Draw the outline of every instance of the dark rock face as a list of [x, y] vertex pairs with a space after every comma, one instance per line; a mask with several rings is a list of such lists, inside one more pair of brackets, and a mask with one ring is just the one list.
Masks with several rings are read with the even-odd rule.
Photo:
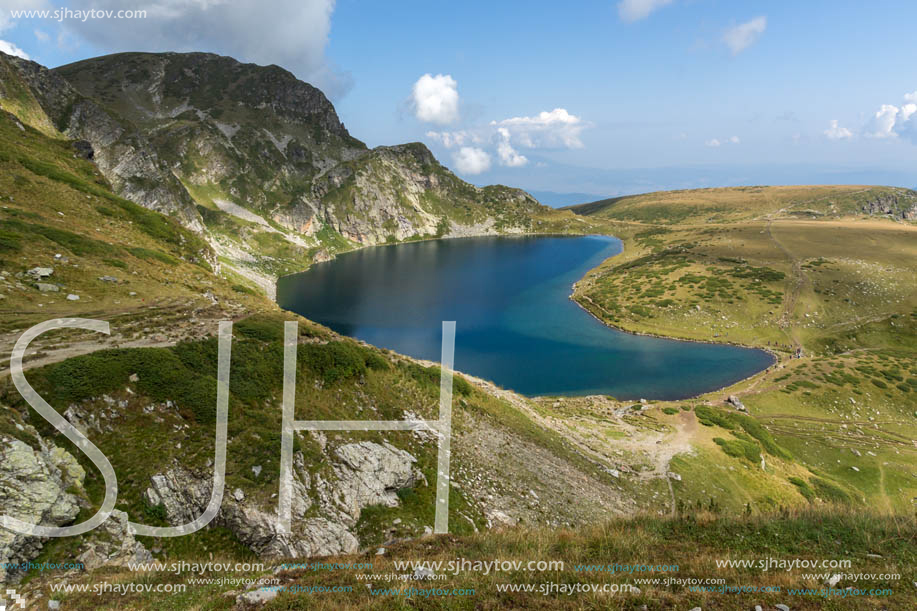
[[863, 204], [861, 208], [863, 213], [871, 215], [887, 215], [906, 220], [917, 219], [917, 193], [902, 190], [901, 194], [883, 194], [878, 196], [874, 199]]
[[85, 140], [77, 140], [73, 142], [73, 146], [78, 156], [84, 159], [91, 160], [94, 158], [94, 150], [91, 143]]

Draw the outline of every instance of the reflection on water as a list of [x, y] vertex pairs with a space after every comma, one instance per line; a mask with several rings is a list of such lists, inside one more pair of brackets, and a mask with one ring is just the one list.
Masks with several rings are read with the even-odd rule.
[[455, 369], [492, 380], [499, 385], [530, 395], [555, 394], [608, 394], [621, 398], [675, 399], [691, 396], [730, 384], [770, 365], [773, 359], [764, 351], [630, 335], [604, 326], [570, 300], [571, 285], [602, 260], [620, 252], [621, 243], [615, 238], [593, 236], [585, 237], [496, 237], [441, 240], [365, 249], [349, 253], [278, 282], [278, 304], [340, 332], [418, 358], [439, 360], [441, 321], [457, 321]]

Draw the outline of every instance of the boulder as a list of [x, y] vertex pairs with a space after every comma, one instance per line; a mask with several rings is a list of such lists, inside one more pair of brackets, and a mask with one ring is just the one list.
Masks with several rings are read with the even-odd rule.
[[[3, 438], [0, 442], [0, 506], [5, 514], [23, 521], [44, 526], [62, 526], [72, 522], [79, 513], [78, 498], [66, 490], [72, 485], [78, 489], [82, 487], [84, 472], [75, 459], [68, 453], [36, 436], [36, 447], [31, 446], [18, 439]], [[0, 529], [0, 582], [4, 582], [17, 576], [6, 569], [7, 563], [20, 563], [30, 561], [38, 555], [42, 547], [42, 540]]]
[[729, 395], [726, 401], [729, 405], [730, 404], [740, 411], [748, 411], [744, 405], [739, 398], [735, 395]]
[[119, 510], [114, 510], [109, 518], [104, 523], [85, 538], [78, 559], [84, 566], [86, 570], [92, 570], [104, 566], [126, 566], [130, 563], [144, 563], [153, 561], [152, 554], [139, 542], [135, 538], [130, 528], [127, 514]]
[[36, 267], [27, 271], [26, 274], [31, 277], [35, 279], [43, 279], [51, 276], [54, 272], [53, 268], [41, 267]]

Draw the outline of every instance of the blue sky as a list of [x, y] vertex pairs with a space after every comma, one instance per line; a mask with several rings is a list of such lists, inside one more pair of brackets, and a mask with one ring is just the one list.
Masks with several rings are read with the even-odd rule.
[[423, 140], [447, 166], [474, 183], [500, 182], [535, 190], [610, 195], [655, 189], [740, 184], [872, 182], [917, 187], [917, 43], [913, 36], [917, 4], [910, 2], [734, 2], [711, 0], [646, 0], [557, 2], [384, 2], [312, 0], [265, 2], [222, 2], [218, 0], [160, 0], [144, 5], [103, 0], [57, 4], [36, 0], [13, 0], [13, 8], [148, 9], [147, 19], [128, 20], [24, 19], [0, 21], [0, 39], [42, 63], [53, 66], [104, 53], [129, 50], [205, 50], [232, 55], [241, 60], [282, 65], [327, 91], [352, 134], [372, 145]]

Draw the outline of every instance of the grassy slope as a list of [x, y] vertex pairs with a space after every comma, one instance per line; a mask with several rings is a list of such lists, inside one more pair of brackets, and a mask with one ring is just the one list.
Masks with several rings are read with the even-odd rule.
[[[211, 255], [205, 243], [170, 220], [115, 196], [90, 162], [77, 158], [69, 141], [48, 137], [4, 112], [0, 117], [0, 287], [4, 356], [25, 328], [53, 317], [76, 316], [109, 320], [113, 336], [62, 332], [50, 334], [27, 354], [28, 380], [59, 409], [75, 405], [87, 420], [101, 423], [88, 435], [109, 456], [119, 477], [119, 508], [141, 522], [160, 523], [162, 512], [144, 505], [141, 496], [153, 474], [166, 470], [172, 461], [204, 469], [212, 450], [216, 320], [236, 318], [227, 484], [268, 505], [277, 488], [283, 321], [298, 318], [214, 275], [207, 261]], [[579, 485], [620, 495], [610, 477], [574, 450], [560, 435], [537, 424], [510, 403], [456, 379], [454, 467], [459, 483], [466, 477], [517, 496], [545, 484], [525, 454], [535, 452], [562, 466], [564, 475], [577, 483], [562, 481], [528, 514], [530, 521], [586, 522], [611, 513], [600, 501], [573, 503]], [[402, 419], [406, 411], [428, 418], [436, 417], [439, 371], [338, 336], [300, 318], [302, 335], [297, 412], [298, 419]], [[407, 433], [327, 435], [332, 443], [384, 439], [415, 454], [428, 483], [406, 494], [400, 508], [368, 508], [357, 528], [365, 545], [379, 544], [386, 537], [416, 536], [433, 523], [436, 445]], [[0, 434], [37, 446], [36, 432], [73, 452], [88, 473], [84, 489], [74, 490], [84, 501], [82, 521], [102, 499], [101, 479], [89, 462], [28, 408], [5, 375], [0, 378]], [[226, 530], [216, 528], [173, 541], [147, 542], [164, 559], [199, 559], [202, 551], [243, 560], [252, 557]], [[483, 433], [500, 435], [512, 455], [503, 464], [513, 470], [513, 482], [491, 469], [489, 457], [460, 440]], [[471, 532], [487, 523], [482, 506], [456, 485], [451, 498], [456, 532]], [[78, 538], [48, 541], [39, 560], [73, 560], [80, 546]], [[306, 437], [297, 443], [315, 471], [329, 468], [315, 441]], [[37, 266], [53, 267], [53, 275], [44, 281], [58, 286], [59, 292], [42, 292], [24, 272]], [[253, 466], [262, 466], [261, 476], [253, 476]], [[24, 586], [35, 588], [31, 575]]]
[[[392, 546], [383, 557], [368, 553], [360, 557], [324, 558], [325, 563], [366, 563], [370, 568], [312, 570], [308, 568], [273, 571], [271, 564], [262, 572], [245, 574], [249, 578], [277, 578], [277, 584], [289, 588], [263, 609], [626, 609], [753, 609], [756, 604], [772, 610], [779, 602], [794, 610], [827, 609], [912, 609], [917, 602], [914, 587], [907, 580], [914, 571], [917, 524], [913, 517], [876, 516], [873, 512], [833, 509], [816, 511], [788, 511], [778, 515], [725, 517], [703, 510], [671, 519], [646, 517], [608, 522], [576, 530], [516, 529], [503, 532], [429, 538]], [[199, 586], [179, 595], [133, 594], [115, 599], [87, 594], [69, 596], [63, 603], [72, 609], [188, 609], [231, 609], [241, 588]], [[800, 568], [759, 568], [768, 563], [826, 559], [851, 562], [843, 572], [900, 575], [903, 579], [883, 578], [855, 584], [858, 589], [892, 590], [890, 596], [826, 595], [793, 591], [826, 588], [818, 577], [805, 577], [826, 571]], [[385, 581], [382, 575], [407, 576], [412, 572], [395, 564], [406, 560], [433, 563], [494, 560], [520, 562], [523, 567], [532, 559], [563, 562], [562, 568], [547, 570], [460, 571], [437, 570], [444, 578], [433, 581]], [[637, 591], [623, 594], [543, 592], [540, 588], [563, 585], [634, 585], [638, 579], [660, 579], [655, 584], [639, 583]], [[147, 573], [140, 577], [112, 568], [105, 577], [112, 582], [133, 581], [154, 584], [179, 584], [187, 578], [168, 573]], [[607, 564], [677, 566], [677, 571], [665, 570], [636, 573], [587, 571], [577, 567]], [[769, 592], [692, 591], [687, 582], [734, 588], [771, 588]], [[474, 593], [457, 596], [415, 593], [419, 589], [449, 591], [456, 587]], [[719, 568], [716, 560], [750, 561], [754, 568]], [[516, 583], [533, 591], [499, 592], [498, 586]], [[297, 588], [331, 588], [340, 586], [351, 589], [345, 592], [293, 590]], [[218, 579], [226, 574], [211, 571], [204, 576]], [[853, 581], [842, 581], [836, 589], [842, 591]], [[677, 584], [664, 584], [666, 578], [684, 580]], [[414, 596], [404, 595], [414, 587]], [[79, 583], [94, 582], [80, 577]]]
[[[911, 230], [900, 224], [875, 224], [867, 221], [804, 223], [775, 216], [723, 226], [682, 224], [677, 229], [629, 222], [609, 224], [607, 230], [626, 239], [625, 255], [607, 263], [579, 284], [578, 296], [631, 290], [612, 267], [634, 263], [642, 293], [663, 273], [704, 275], [701, 313], [750, 316], [728, 327], [730, 334], [753, 328], [752, 313], [773, 306], [787, 324], [775, 338], [731, 335], [738, 342], [798, 342], [816, 356], [781, 362], [782, 368], [739, 385], [736, 389], [766, 430], [696, 409], [721, 397], [658, 407], [614, 426], [587, 400], [546, 401], [527, 411], [473, 388], [455, 413], [460, 436], [485, 421], [572, 464], [595, 487], [603, 478], [584, 449], [593, 427], [603, 427], [603, 438], [622, 440], [629, 426], [666, 431], [690, 430], [695, 453], [674, 458], [670, 467], [683, 476], [671, 486], [679, 513], [702, 516], [699, 506], [728, 516], [740, 515], [747, 503], [755, 514], [774, 519], [764, 531], [758, 518], [725, 517], [699, 528], [690, 520], [659, 518], [668, 512], [664, 479], [647, 480], [644, 490], [629, 490], [664, 508], [637, 522], [611, 524], [594, 532], [518, 531], [487, 540], [471, 537], [441, 538], [396, 548], [397, 558], [423, 557], [430, 553], [488, 560], [517, 557], [574, 561], [676, 562], [709, 577], [710, 566], [696, 559], [699, 545], [727, 554], [729, 550], [788, 557], [811, 552], [836, 558], [830, 533], [845, 531], [844, 550], [864, 562], [865, 571], [879, 566], [864, 559], [866, 553], [884, 553], [889, 570], [913, 571], [914, 555], [901, 552], [893, 541], [913, 541], [913, 523], [825, 510], [834, 501], [855, 505], [864, 497], [872, 507], [906, 510], [915, 492], [912, 465], [913, 291], [907, 273]], [[282, 317], [266, 302], [212, 276], [202, 261], [203, 245], [171, 224], [111, 195], [90, 163], [75, 159], [68, 143], [19, 126], [5, 114], [0, 124], [4, 300], [0, 301], [10, 342], [24, 327], [51, 316], [74, 315], [109, 318], [119, 334], [114, 343], [92, 345], [86, 351], [133, 340], [173, 344], [178, 338], [195, 340], [176, 348], [103, 353], [62, 362], [30, 373], [37, 386], [62, 393], [61, 402], [82, 401], [82, 408], [99, 415], [107, 410], [101, 392], [127, 405], [111, 422], [119, 431], [133, 431], [129, 444], [109, 433], [95, 439], [115, 459], [126, 511], [155, 522], [138, 497], [149, 475], [157, 469], [146, 457], [176, 458], [196, 464], [207, 459], [207, 414], [194, 412], [195, 384], [160, 388], [153, 383], [175, 367], [189, 369], [188, 380], [202, 380], [204, 389], [214, 367], [209, 341], [195, 338], [213, 333], [214, 321], [243, 309], [268, 313], [236, 328], [240, 349], [233, 357], [246, 373], [244, 385], [235, 388], [229, 485], [266, 498], [276, 486], [277, 335]], [[321, 392], [300, 393], [300, 417], [360, 418], [359, 409], [369, 397], [383, 415], [392, 418], [405, 408], [426, 416], [435, 402], [435, 376], [391, 355], [382, 357], [388, 366], [362, 369], [357, 362], [359, 376], [324, 382]], [[669, 306], [651, 306], [654, 317], [624, 315], [612, 323], [637, 330], [712, 339], [719, 329], [673, 322], [657, 328], [656, 307], [682, 313], [697, 311], [677, 282], [675, 293], [641, 297], [640, 303], [671, 298]], [[202, 550], [219, 558], [249, 559], [248, 553], [220, 528], [163, 545], [165, 559], [200, 559]], [[455, 581], [459, 587], [475, 586], [481, 595], [465, 601], [432, 599], [424, 604], [611, 605], [610, 600], [499, 596], [493, 587], [495, 578]], [[361, 527], [369, 535], [400, 516], [402, 535], [415, 534], [430, 519], [429, 489], [396, 512], [369, 511]], [[133, 599], [135, 608], [184, 608], [191, 604], [220, 608], [232, 603], [215, 595], [229, 587], [195, 590], [188, 599]], [[52, 266], [63, 293], [40, 293], [15, 274], [37, 265]], [[25, 424], [25, 409], [8, 386], [4, 398], [3, 434], [30, 439], [12, 424]], [[643, 602], [701, 603], [703, 595], [646, 591], [621, 603], [638, 609]], [[419, 454], [430, 482], [435, 468], [430, 454], [407, 435], [391, 434], [388, 440]], [[805, 505], [807, 487], [818, 512], [791, 519], [766, 512], [788, 505]], [[313, 388], [323, 380], [322, 358], [302, 360], [303, 387]], [[549, 512], [561, 513], [576, 487], [557, 480]], [[480, 526], [483, 516], [463, 494], [456, 492], [453, 507]], [[72, 539], [48, 545], [42, 559], [60, 561], [74, 551]], [[167, 397], [175, 399], [179, 409], [153, 418], [143, 410]], [[335, 339], [330, 333], [303, 321], [303, 339], [320, 343]], [[769, 583], [766, 575], [731, 574], [730, 585]], [[474, 455], [458, 468], [495, 475], [487, 460], [474, 464]], [[342, 579], [339, 573], [299, 578], [303, 583], [328, 583]], [[752, 445], [769, 465], [765, 475], [747, 457]], [[91, 472], [84, 496], [97, 502], [99, 481]], [[511, 454], [501, 457], [502, 473], [520, 474]], [[99, 598], [67, 600], [79, 609], [99, 605]], [[189, 425], [179, 449], [174, 442], [174, 425]], [[803, 314], [827, 311], [837, 318], [810, 322]], [[374, 363], [380, 353], [343, 342]], [[308, 600], [297, 595], [277, 601], [294, 609]], [[128, 579], [126, 574], [89, 575], [90, 581]], [[96, 384], [69, 388], [61, 381], [83, 379]], [[250, 478], [254, 463], [264, 466], [263, 480]], [[567, 573], [552, 581], [595, 581]], [[555, 418], [568, 434], [560, 435], [545, 423]], [[854, 307], [864, 318], [843, 326]], [[614, 452], [617, 446], [594, 443], [594, 451]], [[743, 261], [722, 261], [741, 247]], [[122, 283], [103, 284], [101, 274], [119, 277]], [[519, 482], [524, 489], [546, 483], [537, 479]], [[468, 520], [455, 520], [455, 530], [471, 529]], [[401, 606], [401, 599], [387, 598], [377, 605]], [[141, 371], [139, 385], [122, 378]], [[62, 295], [79, 293], [80, 301], [66, 301]], [[769, 302], [780, 292], [782, 310]], [[851, 253], [849, 244], [873, 245]], [[373, 602], [361, 594], [351, 604]], [[736, 598], [719, 598], [726, 609]], [[220, 303], [201, 297], [208, 290]], [[673, 263], [669, 257], [697, 258]]]
[[[832, 495], [887, 511], [912, 512], [917, 483], [913, 469], [917, 431], [917, 229], [913, 224], [846, 215], [889, 189], [868, 187], [754, 189], [754, 200], [713, 220], [697, 210], [743, 198], [748, 190], [728, 189], [641, 196], [578, 209], [597, 217], [615, 218], [610, 230], [625, 239], [625, 253], [592, 271], [576, 286], [576, 300], [606, 323], [631, 331], [770, 348], [780, 357], [777, 366], [728, 390], [701, 397], [698, 401], [719, 407], [728, 392], [737, 393], [756, 419], [793, 455], [793, 466], [775, 460], [770, 466], [785, 478], [798, 477]], [[776, 503], [782, 495], [774, 483], [749, 487], [732, 473], [717, 484], [720, 497]], [[695, 440], [704, 453], [672, 462], [678, 469], [699, 474], [709, 471], [710, 465], [730, 461], [709, 435]], [[816, 205], [824, 211], [836, 210], [820, 220], [794, 218], [792, 211]], [[706, 494], [687, 485], [688, 501]], [[663, 218], [685, 218], [676, 224], [662, 223]], [[801, 359], [790, 358], [798, 347], [804, 351]], [[719, 439], [732, 437], [715, 428]], [[803, 468], [804, 474], [792, 474], [793, 468]]]

